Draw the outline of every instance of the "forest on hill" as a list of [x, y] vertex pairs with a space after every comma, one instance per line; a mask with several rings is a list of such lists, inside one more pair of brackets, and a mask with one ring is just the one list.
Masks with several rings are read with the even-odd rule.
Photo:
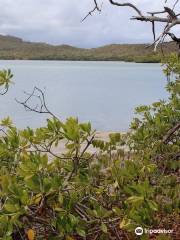
[[161, 56], [162, 50], [166, 54], [172, 53], [177, 51], [177, 47], [174, 42], [164, 43], [161, 50], [160, 47], [157, 52], [153, 52], [153, 48], [148, 44], [114, 44], [90, 49], [86, 49], [74, 47], [67, 45], [60, 45], [56, 46], [44, 43], [36, 43], [23, 41], [22, 39], [10, 36], [6, 36], [0, 35], [0, 59], [4, 59], [36, 60], [73, 60], [80, 61], [78, 60], [93, 61], [116, 61], [139, 62], [161, 62]]

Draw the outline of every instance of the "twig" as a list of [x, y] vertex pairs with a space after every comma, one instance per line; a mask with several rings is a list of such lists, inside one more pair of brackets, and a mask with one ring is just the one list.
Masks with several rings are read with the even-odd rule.
[[94, 0], [95, 7], [80, 21], [83, 22], [87, 17], [92, 16], [92, 13], [96, 11], [101, 12], [101, 10], [97, 3], [97, 0]]
[[169, 141], [171, 137], [176, 131], [180, 129], [180, 122], [178, 123], [172, 128], [171, 128], [163, 138], [163, 143], [167, 144]]
[[[49, 110], [46, 104], [45, 97], [45, 95], [43, 91], [37, 87], [34, 87], [33, 92], [31, 93], [24, 92], [24, 93], [29, 96], [28, 97], [25, 101], [22, 102], [16, 99], [15, 99], [17, 103], [18, 103], [24, 106], [25, 109], [33, 112], [44, 114], [48, 114], [52, 116], [54, 118], [58, 120], [59, 120], [59, 118]], [[37, 107], [32, 107], [29, 105], [28, 104], [30, 99], [34, 98], [32, 97], [38, 98], [38, 99], [40, 103], [39, 109], [37, 109], [38, 105], [35, 106]], [[35, 92], [37, 92], [41, 95], [36, 95]]]

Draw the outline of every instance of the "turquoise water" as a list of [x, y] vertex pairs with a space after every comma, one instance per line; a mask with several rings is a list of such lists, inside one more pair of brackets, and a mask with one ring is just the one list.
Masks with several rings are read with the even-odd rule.
[[67, 61], [8, 61], [0, 60], [0, 69], [6, 68], [10, 68], [14, 75], [14, 82], [6, 96], [0, 96], [0, 119], [6, 116], [10, 116], [17, 125], [22, 128], [27, 126], [34, 127], [42, 126], [45, 122], [47, 116], [25, 111], [23, 107], [16, 102], [15, 98], [22, 100], [26, 97], [22, 91], [31, 92], [34, 86], [41, 88], [45, 93], [47, 104], [50, 110], [63, 119], [72, 116], [78, 117], [80, 121], [91, 121], [94, 128], [101, 131], [123, 131], [127, 130], [131, 120], [134, 115], [134, 108], [140, 104], [149, 104], [160, 99], [167, 99], [167, 94], [164, 88], [166, 83], [166, 79], [162, 72], [160, 64], [144, 64], [117, 62], [85, 62], [81, 61], [77, 62]]

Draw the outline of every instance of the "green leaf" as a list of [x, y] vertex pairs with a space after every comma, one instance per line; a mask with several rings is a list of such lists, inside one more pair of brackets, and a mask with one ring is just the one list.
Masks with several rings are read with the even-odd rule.
[[144, 201], [144, 197], [140, 196], [132, 196], [130, 197], [125, 201], [132, 204], [137, 203], [142, 203]]
[[20, 205], [14, 204], [9, 204], [11, 203], [7, 204], [9, 203], [5, 204], [4, 208], [7, 212], [11, 213], [15, 213], [16, 212], [20, 209], [19, 206]]
[[76, 227], [76, 231], [79, 236], [84, 237], [86, 236], [86, 233], [83, 229], [77, 228]]
[[108, 228], [107, 228], [106, 224], [102, 223], [100, 227], [100, 229], [101, 229], [103, 233], [107, 233], [108, 232]]
[[131, 225], [131, 220], [129, 219], [123, 218], [123, 219], [120, 223], [119, 227], [121, 228], [119, 229], [128, 229]]
[[113, 211], [116, 215], [121, 216], [122, 212], [118, 207], [115, 207], [112, 209]]
[[6, 118], [2, 120], [1, 119], [0, 125], [4, 127], [10, 127], [12, 124], [12, 122], [10, 118], [8, 117]]
[[148, 200], [147, 202], [150, 208], [151, 209], [155, 211], [158, 211], [158, 207], [157, 203], [151, 200]]
[[84, 123], [79, 125], [80, 127], [83, 131], [88, 133], [89, 135], [91, 131], [91, 124], [89, 123]]

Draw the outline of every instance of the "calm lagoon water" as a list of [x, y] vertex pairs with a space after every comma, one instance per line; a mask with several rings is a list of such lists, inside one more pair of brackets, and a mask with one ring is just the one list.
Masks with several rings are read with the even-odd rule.
[[27, 126], [34, 127], [42, 126], [45, 123], [47, 116], [25, 111], [23, 107], [16, 102], [15, 98], [21, 100], [25, 99], [24, 91], [31, 92], [34, 86], [41, 88], [45, 93], [48, 107], [61, 118], [65, 119], [70, 116], [78, 117], [80, 121], [91, 121], [94, 128], [101, 131], [126, 131], [134, 114], [134, 108], [141, 104], [149, 104], [160, 99], [167, 99], [167, 94], [164, 88], [166, 83], [166, 79], [162, 72], [160, 64], [144, 64], [117, 62], [86, 62], [80, 61], [76, 62], [68, 61], [8, 61], [0, 60], [0, 69], [6, 68], [10, 68], [14, 75], [14, 82], [6, 96], [0, 97], [0, 119], [9, 115], [18, 127], [23, 128]]

